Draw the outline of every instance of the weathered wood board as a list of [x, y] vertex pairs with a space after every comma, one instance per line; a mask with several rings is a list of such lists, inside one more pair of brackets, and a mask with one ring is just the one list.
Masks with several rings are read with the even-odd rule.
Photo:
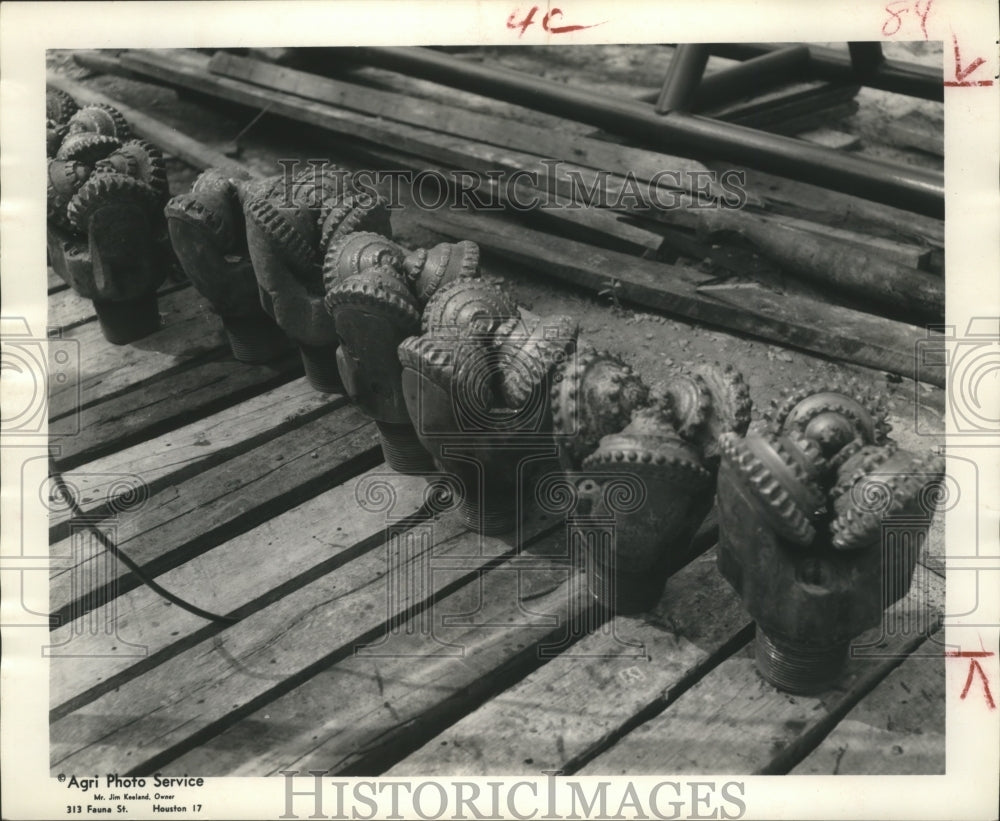
[[62, 560], [50, 576], [50, 610], [60, 623], [71, 620], [138, 584], [140, 580], [119, 562], [107, 567], [103, 551], [95, 547], [95, 541], [110, 540], [151, 578], [331, 486], [382, 461], [376, 427], [353, 406], [342, 406], [321, 417], [201, 473], [178, 486], [168, 486], [115, 517], [84, 526], [50, 548], [50, 554]]

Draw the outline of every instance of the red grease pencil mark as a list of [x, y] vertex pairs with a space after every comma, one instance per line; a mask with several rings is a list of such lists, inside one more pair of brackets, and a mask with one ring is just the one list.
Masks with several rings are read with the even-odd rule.
[[543, 28], [550, 33], [557, 34], [581, 30], [601, 25], [606, 21], [598, 23], [586, 25], [567, 25], [550, 27], [549, 23], [555, 16], [562, 17], [564, 12], [558, 8], [554, 8], [547, 13], [543, 19]]
[[955, 63], [955, 81], [944, 81], [944, 86], [953, 87], [993, 86], [993, 80], [970, 81], [965, 79], [985, 63], [984, 58], [977, 58], [964, 68], [962, 67], [960, 51], [957, 37], [953, 34], [952, 36], [953, 40]]
[[960, 696], [960, 700], [965, 700], [970, 690], [977, 673], [982, 682], [985, 701], [990, 711], [997, 708], [990, 689], [988, 676], [979, 662], [979, 658], [988, 658], [993, 656], [994, 652], [982, 650], [984, 651], [953, 651], [945, 654], [950, 657], [969, 659], [969, 670], [966, 682]]
[[523, 35], [525, 30], [532, 24], [534, 17], [538, 10], [538, 6], [534, 6], [530, 10], [520, 23], [516, 22], [516, 17], [518, 13], [519, 9], [515, 9], [509, 16], [506, 24], [508, 29], [515, 29], [520, 28], [519, 37]]
[[[542, 28], [547, 32], [553, 34], [559, 34], [577, 31], [601, 25], [608, 21], [585, 25], [574, 24], [551, 26], [556, 17], [561, 18], [565, 15], [560, 8], [553, 8], [542, 17]], [[506, 25], [508, 29], [515, 30], [520, 29], [518, 37], [521, 37], [529, 26], [533, 24], [535, 16], [539, 10], [539, 6], [533, 6], [521, 20], [517, 20], [519, 9], [515, 9], [508, 17]]]
[[925, 40], [928, 40], [927, 25], [927, 18], [931, 10], [932, 0], [926, 0], [923, 4], [918, 0], [910, 4], [909, 0], [894, 0], [885, 6], [885, 10], [889, 16], [885, 20], [881, 29], [884, 36], [890, 37], [898, 34], [904, 23], [903, 15], [912, 12], [918, 18], [921, 31]]

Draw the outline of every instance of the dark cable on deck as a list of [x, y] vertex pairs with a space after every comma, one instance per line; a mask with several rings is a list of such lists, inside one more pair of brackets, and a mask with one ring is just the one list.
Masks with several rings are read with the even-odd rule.
[[[145, 574], [141, 567], [97, 529], [93, 533], [102, 546], [127, 567], [141, 582], [163, 598], [183, 609], [199, 617], [210, 621], [227, 624], [234, 624], [238, 620], [231, 617], [210, 612], [186, 601], [175, 594], [167, 590]], [[56, 468], [51, 452], [49, 458], [50, 476], [67, 502], [75, 518], [86, 518], [86, 514], [78, 505], [76, 499], [65, 483], [61, 474]]]

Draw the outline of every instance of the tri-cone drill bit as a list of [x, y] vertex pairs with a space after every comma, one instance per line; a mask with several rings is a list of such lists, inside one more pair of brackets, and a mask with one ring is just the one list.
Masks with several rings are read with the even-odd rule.
[[[750, 402], [747, 388], [739, 372], [729, 366], [704, 365], [692, 372], [673, 372], [662, 391], [654, 392], [617, 356], [586, 349], [563, 367], [551, 392], [554, 424], [562, 464], [568, 479], [576, 482], [581, 503], [575, 512], [578, 530], [582, 512], [597, 522], [614, 521], [614, 537], [593, 540], [584, 559], [590, 593], [611, 612], [628, 613], [649, 609], [660, 597], [668, 575], [685, 560], [693, 538], [712, 506], [714, 481], [718, 463], [718, 437], [725, 432], [744, 432], [749, 424]], [[628, 487], [628, 501], [617, 499], [614, 490], [623, 494]]]
[[[148, 142], [130, 139], [130, 129], [121, 114], [109, 106], [90, 105], [74, 110], [68, 95], [49, 93], [47, 100], [51, 126], [47, 134], [49, 155], [47, 189], [47, 244], [50, 265], [77, 293], [93, 301], [103, 334], [113, 344], [123, 344], [150, 334], [160, 326], [156, 292], [169, 271], [173, 260], [162, 212], [168, 189], [162, 153]], [[65, 117], [71, 112], [64, 124], [50, 117]]]
[[[720, 515], [719, 569], [739, 594], [757, 624], [756, 657], [760, 674], [776, 687], [794, 693], [814, 693], [830, 687], [842, 672], [852, 639], [880, 623], [884, 610], [908, 592], [919, 550], [934, 511], [936, 489], [944, 471], [943, 457], [930, 452], [916, 453], [900, 449], [887, 436], [889, 428], [881, 402], [852, 383], [819, 383], [798, 388], [775, 402], [767, 430], [745, 436], [724, 434], [717, 492]], [[885, 532], [903, 522], [909, 538], [884, 538]]]
[[463, 493], [459, 512], [468, 527], [490, 535], [513, 530], [524, 500], [531, 497], [532, 462], [552, 450], [551, 419], [546, 398], [553, 369], [575, 348], [577, 325], [567, 317], [541, 317], [519, 312], [506, 290], [495, 280], [459, 278], [434, 293], [423, 314], [423, 335], [405, 340], [398, 348], [403, 368], [403, 390], [409, 414], [423, 445], [431, 452], [439, 469], [456, 477]]
[[459, 277], [478, 277], [479, 249], [473, 242], [443, 243], [430, 249], [407, 250], [392, 240], [389, 213], [383, 199], [359, 194], [347, 194], [330, 208], [321, 228], [325, 251], [323, 265], [326, 308], [334, 320], [341, 345], [337, 354], [337, 367], [346, 392], [377, 425], [386, 461], [391, 468], [404, 473], [421, 474], [435, 471], [434, 461], [414, 431], [402, 394], [402, 369], [396, 348], [405, 338], [420, 333], [422, 310], [428, 299], [441, 288]]
[[165, 214], [174, 251], [195, 288], [209, 301], [221, 320], [235, 360], [254, 364], [270, 361], [289, 349], [289, 341], [273, 320], [263, 309], [247, 243], [241, 199], [255, 188], [247, 175], [235, 178], [218, 169], [208, 169], [196, 179], [190, 192], [176, 196], [166, 204]]

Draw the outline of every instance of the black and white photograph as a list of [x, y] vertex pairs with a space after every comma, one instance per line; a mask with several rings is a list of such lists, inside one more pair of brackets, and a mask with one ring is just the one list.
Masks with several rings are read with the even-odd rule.
[[[791, 6], [641, 3], [5, 4], [4, 76], [20, 51], [34, 56], [31, 79], [8, 83], [4, 102], [3, 335], [4, 819], [112, 815], [135, 818], [995, 818], [998, 791], [997, 447], [1000, 441], [1000, 215], [996, 19], [987, 2], [912, 1]], [[47, 33], [30, 5], [71, 14], [78, 26]]]

